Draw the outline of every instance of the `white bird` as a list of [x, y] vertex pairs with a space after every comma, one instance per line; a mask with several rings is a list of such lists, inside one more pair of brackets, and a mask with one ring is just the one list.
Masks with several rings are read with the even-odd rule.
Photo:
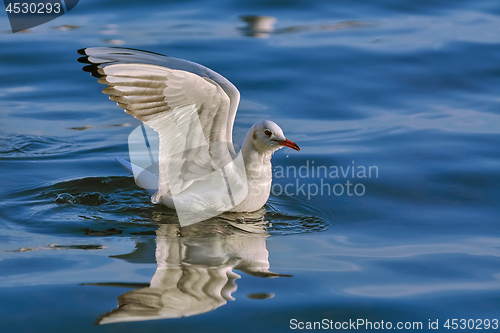
[[[285, 137], [281, 128], [273, 121], [262, 121], [253, 125], [246, 136], [239, 154], [235, 155], [232, 143], [232, 130], [240, 98], [239, 92], [233, 84], [221, 75], [199, 64], [150, 52], [121, 48], [96, 47], [78, 50], [84, 57], [78, 60], [89, 65], [82, 68], [98, 78], [100, 83], [108, 85], [103, 91], [125, 111], [155, 130], [159, 136], [159, 173], [158, 178], [145, 171], [142, 179], [135, 178], [140, 186], [147, 188], [156, 187], [157, 191], [152, 197], [152, 202], [157, 203], [161, 202], [170, 208], [194, 212], [211, 212], [204, 219], [226, 211], [239, 212], [253, 212], [263, 207], [270, 194], [272, 178], [271, 157], [275, 151], [285, 146], [295, 150], [300, 150], [299, 146]], [[135, 167], [122, 159], [118, 160], [131, 171]]]

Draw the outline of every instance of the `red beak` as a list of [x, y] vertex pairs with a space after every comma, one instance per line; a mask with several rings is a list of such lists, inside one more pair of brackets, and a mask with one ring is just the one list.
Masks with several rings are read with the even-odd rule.
[[299, 146], [295, 143], [287, 139], [284, 141], [280, 140], [276, 140], [280, 145], [288, 147], [295, 150], [300, 151], [300, 150]]

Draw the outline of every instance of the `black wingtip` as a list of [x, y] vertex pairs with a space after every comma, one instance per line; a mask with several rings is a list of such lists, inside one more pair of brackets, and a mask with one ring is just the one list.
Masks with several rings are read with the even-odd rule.
[[[102, 62], [97, 63], [90, 60], [89, 59], [91, 51], [87, 54], [87, 49], [91, 50], [93, 48], [82, 48], [77, 50], [78, 54], [83, 55], [77, 59], [77, 61], [86, 65], [82, 69], [83, 71], [91, 73], [91, 75], [97, 78], [100, 78], [104, 76], [98, 72], [98, 68], [115, 63], [124, 62], [124, 61], [113, 60], [113, 57], [110, 56], [114, 54], [127, 56], [128, 55], [134, 55], [134, 51], [139, 53], [147, 53], [165, 57], [167, 56], [158, 53], [130, 48], [116, 47], [108, 47], [106, 48], [115, 50], [107, 55], [108, 56], [104, 55]], [[96, 57], [95, 59], [100, 57]]]
[[86, 64], [90, 64], [92, 63], [88, 60], [88, 56], [84, 56], [86, 57], [81, 57], [77, 59], [78, 62]]
[[100, 78], [104, 76], [98, 72], [98, 65], [94, 64], [90, 64], [90, 65], [85, 66], [81, 69], [85, 72], [86, 72], [90, 73], [93, 77]]
[[80, 57], [76, 60], [79, 62], [85, 64], [85, 66], [81, 68], [84, 72], [88, 72], [89, 73], [94, 77], [99, 78], [103, 76], [103, 75], [98, 72], [98, 69], [100, 64], [94, 63], [89, 60], [89, 56], [86, 52], [87, 48], [84, 48], [77, 50], [78, 54], [83, 55], [83, 57]]
[[82, 67], [82, 70], [86, 72], [90, 72], [90, 73], [94, 71], [94, 67], [96, 66], [93, 65], [90, 65]]

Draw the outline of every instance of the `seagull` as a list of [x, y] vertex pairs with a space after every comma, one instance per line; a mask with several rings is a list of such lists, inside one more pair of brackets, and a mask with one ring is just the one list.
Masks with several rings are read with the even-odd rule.
[[[162, 203], [170, 208], [187, 212], [210, 212], [210, 216], [203, 214], [199, 221], [225, 212], [253, 212], [262, 208], [269, 198], [272, 179], [271, 156], [280, 148], [287, 147], [299, 151], [299, 146], [285, 137], [281, 128], [274, 121], [266, 120], [255, 123], [247, 133], [240, 151], [236, 154], [232, 139], [233, 126], [241, 94], [230, 81], [212, 70], [194, 62], [145, 51], [125, 48], [97, 47], [77, 50], [83, 56], [77, 60], [87, 65], [83, 69], [98, 78], [98, 82], [108, 86], [102, 90], [120, 107], [159, 134], [158, 176], [140, 168], [142, 177], [136, 177], [136, 183], [145, 188], [153, 188], [154, 192], [151, 199], [153, 203]], [[119, 162], [131, 172], [139, 167], [117, 157]]]

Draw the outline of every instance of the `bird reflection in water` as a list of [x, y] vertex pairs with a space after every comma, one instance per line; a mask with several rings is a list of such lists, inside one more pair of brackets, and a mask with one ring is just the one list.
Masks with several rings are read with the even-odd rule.
[[[263, 210], [252, 213], [227, 213], [203, 222], [184, 227], [176, 223], [162, 221], [156, 233], [156, 253], [157, 269], [148, 287], [130, 291], [118, 297], [119, 307], [102, 315], [96, 320], [96, 324], [104, 324], [122, 322], [185, 317], [205, 313], [216, 309], [226, 304], [227, 300], [234, 300], [232, 294], [238, 289], [235, 280], [241, 277], [234, 270], [262, 278], [283, 277], [291, 276], [269, 272], [268, 252], [266, 246], [267, 233]], [[99, 285], [111, 285], [105, 283]]]
[[280, 28], [276, 28], [274, 27], [277, 21], [277, 18], [271, 16], [255, 15], [243, 15], [239, 18], [246, 23], [245, 27], [238, 28], [245, 36], [259, 38], [269, 38], [272, 34], [276, 35], [277, 34], [306, 32], [313, 33], [333, 31], [341, 30], [351, 28], [364, 28], [373, 25], [373, 23], [362, 21], [349, 21], [333, 23], [301, 25], [297, 25]]
[[271, 16], [253, 15], [244, 15], [239, 18], [244, 21], [247, 25], [246, 27], [240, 28], [246, 36], [252, 37], [263, 38], [267, 38], [275, 31], [274, 24], [276, 23], [277, 19]]

